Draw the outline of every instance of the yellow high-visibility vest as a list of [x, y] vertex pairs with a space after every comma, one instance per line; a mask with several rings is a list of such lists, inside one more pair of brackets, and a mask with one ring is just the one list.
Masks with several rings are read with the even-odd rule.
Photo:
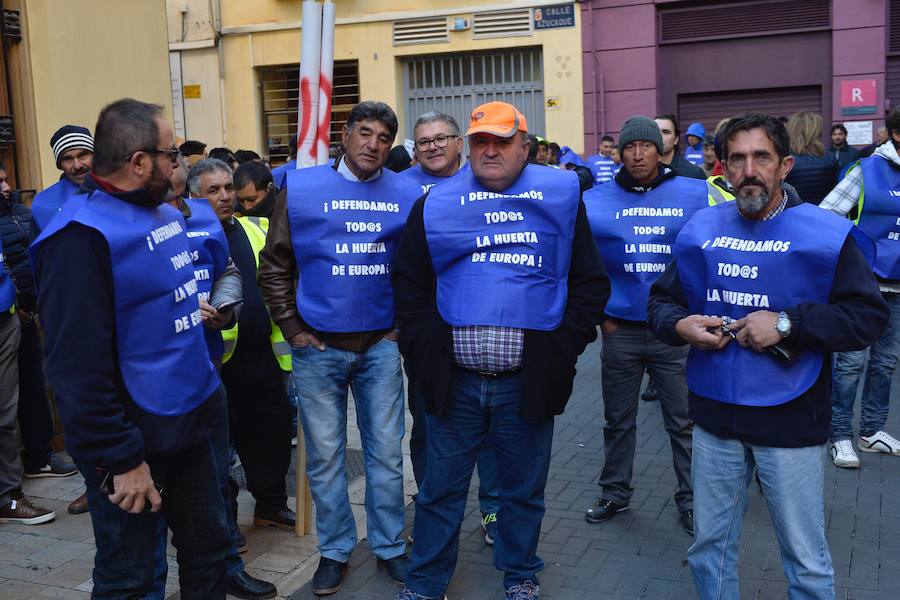
[[734, 200], [735, 196], [728, 189], [723, 176], [720, 175], [716, 176], [707, 177], [708, 189], [708, 202], [710, 206], [714, 206], [720, 203]]
[[[234, 219], [242, 227], [248, 239], [255, 258], [257, 270], [259, 266], [259, 254], [265, 245], [269, 222], [268, 218], [262, 217], [247, 216]], [[286, 372], [290, 372], [292, 363], [290, 346], [284, 338], [280, 328], [270, 319], [271, 331], [270, 340], [274, 354], [281, 369]], [[238, 331], [238, 324], [233, 327], [222, 331], [224, 346], [223, 365], [232, 357], [237, 343]]]

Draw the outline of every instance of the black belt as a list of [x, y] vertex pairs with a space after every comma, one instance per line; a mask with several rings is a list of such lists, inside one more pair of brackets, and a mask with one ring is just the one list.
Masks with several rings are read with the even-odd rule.
[[518, 369], [510, 371], [495, 372], [485, 371], [479, 371], [463, 369], [471, 373], [479, 376], [486, 379], [498, 379], [516, 375], [520, 375], [522, 369]]

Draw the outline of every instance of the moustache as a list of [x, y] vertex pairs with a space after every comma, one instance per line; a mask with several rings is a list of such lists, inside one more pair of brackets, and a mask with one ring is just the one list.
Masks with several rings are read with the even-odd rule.
[[764, 183], [754, 177], [753, 179], [750, 179], [741, 181], [737, 187], [741, 188], [752, 185], [764, 188], [766, 187]]

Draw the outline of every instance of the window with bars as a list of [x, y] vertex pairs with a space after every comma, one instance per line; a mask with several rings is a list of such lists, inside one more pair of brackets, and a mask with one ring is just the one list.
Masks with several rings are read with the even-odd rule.
[[[260, 87], [262, 96], [263, 126], [270, 163], [274, 167], [287, 161], [290, 154], [289, 139], [298, 129], [299, 83], [299, 64], [272, 67], [259, 68]], [[330, 133], [331, 147], [337, 147], [340, 143], [341, 131], [353, 106], [360, 102], [358, 60], [347, 61], [335, 61], [333, 72], [333, 88]]]

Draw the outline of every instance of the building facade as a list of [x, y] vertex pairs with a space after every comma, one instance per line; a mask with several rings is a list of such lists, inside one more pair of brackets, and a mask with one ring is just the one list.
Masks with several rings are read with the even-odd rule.
[[[440, 110], [456, 117], [465, 128], [471, 109], [481, 102], [500, 99], [515, 103], [525, 114], [531, 131], [582, 150], [582, 71], [580, 67], [581, 15], [575, 2], [504, 0], [485, 2], [450, 0], [338, 0], [335, 48], [332, 142], [336, 144], [350, 108], [361, 100], [382, 100], [395, 108], [400, 124], [398, 143], [410, 135], [413, 122], [423, 111]], [[301, 3], [278, 0], [167, 0], [168, 30], [175, 122], [183, 138], [204, 141], [209, 148], [222, 145], [235, 149], [252, 149], [278, 163], [287, 157], [289, 135], [297, 129], [298, 73], [302, 31]]]
[[710, 133], [719, 120], [750, 108], [785, 117], [802, 110], [823, 114], [826, 137], [831, 123], [847, 123], [854, 143], [868, 144], [890, 107], [900, 103], [900, 3], [896, 0], [707, 0], [586, 0], [581, 3], [584, 98], [584, 146], [593, 152], [603, 134], [616, 134], [624, 121], [633, 114], [677, 114], [683, 130], [691, 122], [702, 122]]
[[[49, 141], [53, 133], [63, 124], [79, 124], [93, 130], [100, 110], [107, 103], [126, 96], [164, 105], [167, 115], [171, 116], [165, 5], [157, 0], [130, 0], [126, 2], [111, 2], [104, 0], [79, 0], [75, 2], [60, 2], [56, 0], [3, 0], [2, 5], [2, 61], [0, 100], [0, 158], [7, 167], [13, 187], [29, 191], [40, 190], [56, 181], [59, 176]], [[27, 201], [31, 193], [22, 195]]]

